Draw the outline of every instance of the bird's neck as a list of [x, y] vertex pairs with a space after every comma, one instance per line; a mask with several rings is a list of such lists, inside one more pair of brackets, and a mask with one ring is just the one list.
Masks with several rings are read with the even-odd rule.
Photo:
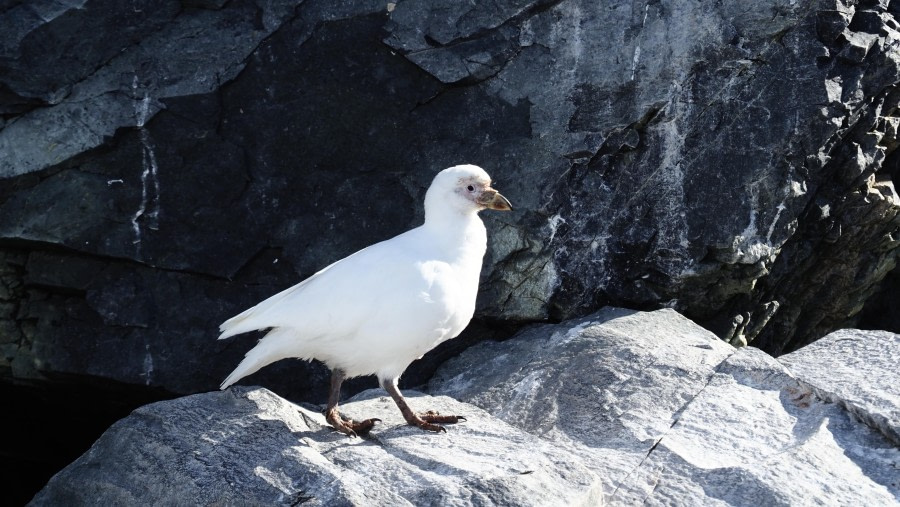
[[427, 213], [423, 228], [430, 232], [435, 241], [440, 244], [441, 248], [450, 253], [456, 251], [461, 255], [477, 257], [479, 262], [483, 256], [486, 249], [486, 229], [481, 219], [476, 212], [460, 213], [455, 210], [446, 213]]

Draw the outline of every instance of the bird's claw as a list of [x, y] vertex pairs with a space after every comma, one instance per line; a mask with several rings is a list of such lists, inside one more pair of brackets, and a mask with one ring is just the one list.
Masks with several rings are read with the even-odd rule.
[[379, 418], [372, 418], [357, 422], [340, 414], [336, 409], [332, 409], [326, 412], [326, 421], [336, 430], [346, 435], [350, 438], [364, 436], [369, 433], [376, 423], [381, 422]]
[[453, 424], [462, 421], [466, 421], [465, 417], [450, 415], [442, 415], [435, 411], [431, 410], [417, 415], [411, 413], [407, 414], [407, 422], [424, 430], [435, 432], [447, 432], [446, 428], [436, 423], [447, 424]]
[[464, 417], [455, 415], [443, 415], [435, 411], [427, 411], [419, 416], [425, 421], [431, 423], [453, 424], [468, 420]]
[[446, 433], [446, 428], [442, 426], [437, 424], [433, 424], [424, 419], [420, 419], [409, 423], [424, 430], [439, 433]]
[[375, 425], [377, 423], [382, 421], [377, 418], [371, 418], [359, 422], [355, 422], [351, 420], [348, 425], [354, 434], [353, 436], [364, 436], [368, 434]]

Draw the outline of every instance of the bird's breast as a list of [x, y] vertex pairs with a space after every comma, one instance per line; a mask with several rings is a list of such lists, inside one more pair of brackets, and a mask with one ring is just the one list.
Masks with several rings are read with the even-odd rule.
[[441, 327], [446, 327], [446, 323], [462, 318], [467, 323], [474, 311], [475, 302], [478, 286], [478, 277], [480, 273], [480, 261], [477, 266], [469, 264], [453, 263], [438, 260], [434, 260], [423, 263], [421, 270], [424, 282], [421, 296], [423, 301], [434, 306], [434, 310], [443, 315], [435, 321]]

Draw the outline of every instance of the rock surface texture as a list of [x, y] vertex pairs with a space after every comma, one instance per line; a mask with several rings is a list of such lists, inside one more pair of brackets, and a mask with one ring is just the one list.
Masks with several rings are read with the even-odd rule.
[[[900, 445], [880, 426], [857, 420], [854, 414], [884, 414], [899, 407], [846, 409], [855, 397], [845, 400], [839, 392], [822, 398], [804, 377], [807, 370], [843, 363], [842, 349], [824, 346], [814, 354], [792, 358], [797, 374], [757, 348], [734, 349], [670, 309], [646, 313], [607, 309], [575, 323], [535, 327], [503, 343], [487, 342], [474, 346], [442, 367], [428, 388], [432, 393], [447, 395], [476, 405], [519, 428], [535, 434], [569, 452], [602, 477], [604, 497], [612, 505], [804, 505], [820, 502], [826, 505], [895, 505], [900, 503]], [[900, 372], [895, 368], [885, 371], [886, 379], [872, 379], [868, 370], [845, 367], [833, 373], [834, 383], [854, 383], [859, 391], [872, 390], [897, 400]], [[893, 340], [870, 340], [870, 356], [879, 347], [885, 366], [900, 350], [895, 334]]]
[[[613, 2], [542, 0], [471, 3], [436, 0], [333, 2], [324, 0], [146, 1], [81, 0], [66, 2], [0, 2], [0, 218], [0, 374], [18, 379], [90, 376], [187, 393], [213, 388], [252, 343], [212, 344], [216, 325], [229, 315], [296, 282], [338, 258], [418, 224], [425, 189], [436, 171], [459, 162], [480, 164], [498, 179], [519, 211], [508, 216], [487, 218], [491, 241], [474, 330], [499, 334], [524, 322], [583, 316], [609, 303], [641, 308], [674, 307], [735, 344], [750, 342], [772, 353], [792, 350], [852, 321], [897, 261], [899, 145], [900, 59], [897, 1], [766, 0], [749, 7], [744, 1]], [[292, 376], [279, 372], [255, 379], [298, 397], [320, 397], [322, 384], [274, 380]]]
[[494, 418], [478, 408], [443, 397], [410, 397], [411, 406], [425, 405], [439, 411], [468, 414], [473, 423], [455, 426], [451, 434], [437, 435], [406, 425], [390, 398], [374, 390], [364, 392], [343, 407], [348, 416], [383, 418], [382, 427], [368, 439], [350, 438], [332, 430], [320, 413], [301, 408], [261, 388], [239, 387], [229, 392], [201, 394], [146, 406], [112, 426], [90, 451], [59, 474], [34, 499], [32, 505], [79, 504], [85, 502], [108, 505], [160, 504], [325, 505], [507, 505], [596, 504], [599, 492], [592, 489], [598, 480], [582, 463], [573, 462], [562, 450]]
[[812, 389], [819, 398], [839, 404], [887, 436], [896, 445], [900, 446], [900, 386], [898, 382], [898, 366], [900, 362], [900, 335], [886, 332], [852, 330], [848, 329], [834, 332], [813, 344], [779, 358], [802, 383]]
[[[405, 425], [391, 400], [379, 391], [365, 391], [343, 406], [352, 418], [379, 417], [384, 420], [367, 439], [351, 439], [330, 430], [319, 412], [288, 403], [265, 389], [239, 387], [227, 392], [200, 394], [142, 407], [107, 431], [88, 452], [54, 477], [33, 500], [31, 505], [146, 503], [364, 505], [900, 505], [900, 446], [865, 414], [896, 412], [897, 406], [856, 404], [853, 394], [872, 389], [897, 399], [897, 369], [882, 370], [889, 378], [873, 381], [864, 369], [834, 368], [844, 356], [896, 358], [900, 344], [895, 335], [884, 339], [848, 342], [840, 335], [826, 338], [815, 355], [792, 354], [787, 362], [796, 374], [757, 348], [735, 349], [670, 309], [645, 313], [608, 308], [587, 318], [558, 325], [534, 327], [507, 342], [482, 342], [442, 367], [425, 395], [411, 397], [413, 407], [465, 414], [469, 420], [435, 436]], [[822, 385], [815, 376], [816, 366], [834, 369], [833, 381], [855, 386], [843, 391]]]

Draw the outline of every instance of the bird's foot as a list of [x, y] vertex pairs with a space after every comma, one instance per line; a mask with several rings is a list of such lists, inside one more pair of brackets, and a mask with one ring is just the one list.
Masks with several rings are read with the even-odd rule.
[[336, 408], [331, 410], [326, 411], [326, 420], [333, 428], [350, 437], [364, 436], [368, 434], [377, 422], [381, 422], [381, 420], [376, 418], [372, 418], [361, 421], [355, 421], [340, 414]]
[[430, 411], [420, 414], [409, 414], [412, 416], [406, 418], [408, 423], [428, 431], [439, 432], [446, 432], [446, 428], [436, 423], [449, 424], [454, 424], [462, 421], [466, 421], [465, 417], [453, 415], [442, 415], [434, 411]]
[[428, 411], [418, 415], [422, 418], [422, 419], [430, 423], [437, 423], [454, 424], [460, 422], [464, 422], [467, 420], [464, 416], [452, 415], [443, 415], [435, 411]]

